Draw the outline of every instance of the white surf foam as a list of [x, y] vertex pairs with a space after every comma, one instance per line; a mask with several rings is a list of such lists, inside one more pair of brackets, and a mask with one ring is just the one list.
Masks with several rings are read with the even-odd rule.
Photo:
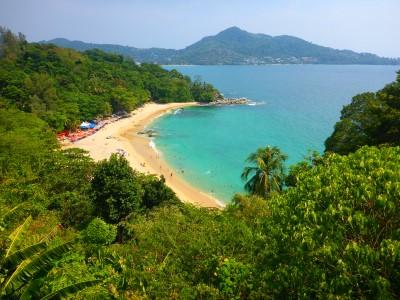
[[157, 150], [155, 142], [152, 140], [150, 140], [149, 145], [157, 154], [158, 152], [158, 150]]
[[176, 115], [182, 113], [183, 110], [181, 109], [177, 109], [173, 111], [173, 114]]

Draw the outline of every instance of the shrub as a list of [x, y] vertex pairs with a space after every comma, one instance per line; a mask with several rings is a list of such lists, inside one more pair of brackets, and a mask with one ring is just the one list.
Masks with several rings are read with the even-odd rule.
[[108, 224], [99, 218], [95, 218], [89, 224], [84, 232], [84, 241], [95, 244], [107, 245], [112, 243], [115, 240], [117, 232], [116, 226]]

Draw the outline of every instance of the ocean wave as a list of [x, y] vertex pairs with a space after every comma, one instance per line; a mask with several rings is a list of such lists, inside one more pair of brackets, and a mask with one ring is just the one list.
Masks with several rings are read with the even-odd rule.
[[155, 142], [152, 140], [150, 140], [149, 145], [157, 154], [158, 152], [158, 150], [157, 150]]
[[174, 110], [173, 113], [175, 115], [182, 113], [183, 109], [181, 108]]
[[250, 106], [257, 106], [264, 105], [267, 103], [264, 101], [260, 102], [251, 102], [246, 105]]

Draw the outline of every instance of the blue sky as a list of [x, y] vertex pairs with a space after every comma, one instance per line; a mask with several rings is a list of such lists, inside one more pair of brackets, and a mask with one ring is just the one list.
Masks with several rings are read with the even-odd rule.
[[0, 0], [0, 24], [13, 30], [25, 33], [30, 41], [35, 41], [59, 37], [90, 42], [111, 43], [141, 47], [149, 47], [182, 48], [208, 35], [212, 35], [230, 26], [236, 26], [251, 32], [279, 35], [284, 34], [297, 36], [315, 43], [336, 48], [375, 53], [383, 56], [400, 57], [400, 0], [333, 0], [329, 1], [307, 0], [202, 0], [196, 1], [184, 0], [14, 0]]

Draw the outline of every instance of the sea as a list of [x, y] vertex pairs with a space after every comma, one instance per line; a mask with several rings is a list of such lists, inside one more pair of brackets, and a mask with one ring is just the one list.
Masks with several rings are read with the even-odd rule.
[[167, 114], [155, 120], [150, 126], [159, 133], [153, 142], [169, 165], [188, 182], [203, 191], [212, 195], [226, 203], [230, 201], [235, 193], [243, 193], [243, 182], [240, 177], [243, 168], [247, 165], [246, 158], [259, 147], [278, 146], [288, 157], [286, 167], [301, 161], [312, 151], [324, 152], [324, 140], [333, 132], [334, 124], [339, 120], [342, 107], [350, 103], [353, 96], [363, 92], [376, 91], [395, 80], [398, 66], [339, 65], [269, 65], [265, 66], [163, 66], [167, 69], [176, 69], [185, 75], [211, 83], [223, 93], [225, 97], [245, 97], [254, 102], [250, 105], [212, 107], [205, 106], [180, 109]]

